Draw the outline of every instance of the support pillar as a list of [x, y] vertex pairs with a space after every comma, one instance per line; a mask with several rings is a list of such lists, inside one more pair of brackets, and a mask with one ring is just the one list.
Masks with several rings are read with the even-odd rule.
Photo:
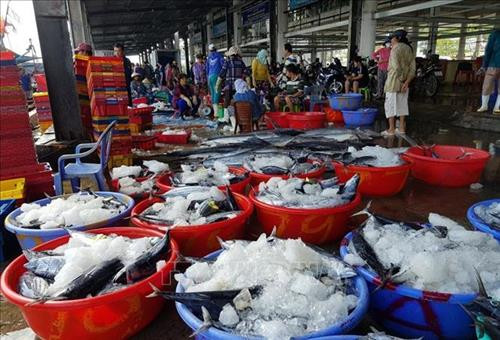
[[[432, 22], [430, 25], [429, 30], [428, 47], [429, 55], [434, 54], [435, 54], [436, 50], [436, 45], [438, 30], [438, 22]], [[436, 16], [439, 15], [439, 8], [435, 7], [434, 7], [430, 9], [430, 16], [431, 18]]]
[[376, 19], [374, 18], [374, 14], [376, 11], [377, 6], [377, 2], [372, 0], [363, 0], [362, 4], [361, 25], [360, 33], [359, 54], [361, 57], [365, 58], [371, 55], [374, 50], [376, 41]]
[[180, 45], [180, 41], [179, 32], [175, 32], [174, 35], [174, 48], [177, 52], [177, 56], [176, 60], [179, 67], [180, 69], [181, 65], [181, 62], [180, 57], [181, 59], [180, 53], [181, 55]]
[[86, 32], [85, 27], [87, 23], [83, 16], [82, 9], [82, 5], [80, 0], [66, 0], [66, 4], [68, 9], [69, 20], [71, 31], [71, 36], [73, 44], [73, 47], [77, 47], [80, 43], [84, 42], [88, 42], [86, 36]]
[[225, 9], [226, 28], [226, 41], [227, 49], [228, 51], [232, 44], [231, 41], [231, 31], [232, 31], [229, 9], [227, 6]]
[[78, 96], [76, 91], [73, 67], [73, 50], [70, 43], [70, 36], [67, 23], [68, 17], [65, 0], [54, 0], [52, 1], [34, 1], [33, 3], [41, 50], [51, 106], [56, 139], [60, 141], [81, 140], [85, 138], [80, 115]]
[[184, 42], [184, 51], [185, 57], [186, 69], [185, 71], [187, 75], [189, 75], [190, 63], [189, 47], [188, 42], [188, 34], [185, 34], [183, 38]]
[[359, 40], [360, 26], [361, 20], [362, 2], [358, 0], [350, 0], [349, 13], [348, 38], [348, 64], [351, 60], [351, 58], [357, 54], [359, 47]]
[[85, 42], [89, 43], [93, 48], [94, 46], [93, 39], [90, 26], [88, 22], [88, 18], [87, 14], [86, 5], [84, 2], [80, 1], [81, 7], [82, 18], [84, 25], [84, 34]]
[[[233, 45], [238, 46], [240, 45], [241, 39], [241, 10], [235, 10], [233, 13], [233, 37], [234, 37], [233, 41], [234, 41]], [[233, 7], [236, 8], [240, 5], [240, 0], [233, 0]]]
[[[287, 6], [288, 2], [281, 0], [276, 2], [276, 12], [277, 16], [276, 35], [276, 44], [271, 48], [276, 51], [276, 61], [281, 63], [284, 56], [284, 46], [286, 42], [285, 34], [288, 29], [288, 21]], [[272, 30], [274, 26], [270, 26]]]
[[419, 31], [419, 27], [418, 25], [414, 25], [412, 28], [408, 38], [413, 48], [413, 56], [416, 57], [418, 50], [418, 41]]
[[277, 20], [276, 15], [276, 2], [274, 1], [270, 1], [269, 4], [269, 21], [268, 34], [269, 44], [270, 60], [272, 61], [276, 61], [277, 56], [276, 35]]
[[459, 39], [458, 51], [457, 56], [457, 60], [463, 60], [465, 57], [465, 45], [467, 37], [465, 36], [467, 29], [467, 25], [466, 23], [462, 23], [460, 30], [460, 33], [461, 35]]
[[212, 38], [213, 22], [213, 15], [211, 12], [207, 14], [207, 18], [206, 33], [206, 43], [209, 44], [212, 42]]
[[202, 22], [201, 29], [201, 36], [202, 52], [203, 56], [207, 56], [207, 41], [206, 37], [207, 33], [207, 25], [204, 25]]

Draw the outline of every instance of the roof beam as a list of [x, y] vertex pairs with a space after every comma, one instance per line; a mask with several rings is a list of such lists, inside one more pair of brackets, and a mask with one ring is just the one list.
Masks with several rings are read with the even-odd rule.
[[438, 7], [460, 2], [464, 0], [430, 0], [432, 1], [427, 1], [411, 5], [401, 7], [375, 13], [374, 16], [375, 19], [379, 19], [383, 18], [411, 12], [418, 11], [435, 7]]
[[285, 37], [289, 38], [290, 37], [298, 36], [306, 34], [320, 31], [327, 30], [344, 26], [346, 26], [349, 24], [349, 20], [343, 20], [336, 22], [332, 23], [304, 29], [285, 33]]
[[224, 7], [228, 5], [228, 1], [211, 0], [207, 2], [199, 1], [189, 2], [189, 3], [178, 1], [177, 0], [173, 2], [177, 4], [174, 6], [159, 6], [153, 7], [133, 8], [135, 7], [127, 8], [123, 8], [118, 9], [108, 8], [104, 10], [99, 9], [94, 11], [88, 11], [87, 14], [89, 17], [117, 15], [124, 14], [134, 14], [149, 13], [170, 11], [181, 10], [191, 10], [197, 8], [201, 8], [205, 9], [212, 8]]
[[491, 25], [500, 24], [500, 19], [489, 19], [479, 18], [475, 19], [467, 18], [461, 18], [439, 17], [429, 17], [407, 16], [392, 16], [384, 19], [384, 20], [389, 21], [403, 21], [420, 22], [425, 21], [429, 22], [448, 23], [455, 23], [459, 24], [466, 23], [487, 24]]

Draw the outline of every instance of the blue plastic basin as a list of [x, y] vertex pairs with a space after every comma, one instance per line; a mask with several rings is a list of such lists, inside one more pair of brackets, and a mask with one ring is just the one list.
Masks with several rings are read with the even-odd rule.
[[[376, 290], [380, 281], [376, 273], [358, 265], [355, 270], [367, 281], [370, 292], [370, 315], [377, 321], [385, 327], [389, 334], [405, 338], [444, 339], [475, 339], [475, 330], [473, 322], [461, 305], [470, 303], [476, 298], [477, 294], [452, 294], [423, 291], [403, 285], [397, 285], [389, 284], [384, 288]], [[341, 242], [340, 253], [343, 259], [350, 252], [348, 247], [354, 232], [349, 232]]]
[[363, 100], [363, 95], [356, 93], [350, 93], [346, 94], [332, 94], [328, 96], [331, 108], [337, 110], [356, 110], [361, 107]]
[[3, 230], [0, 230], [0, 262], [4, 262], [5, 256], [9, 256], [4, 251], [4, 242], [5, 244], [3, 232], [4, 221], [7, 215], [14, 209], [16, 201], [15, 199], [9, 199], [5, 200], [0, 200], [0, 226]]
[[[15, 219], [22, 213], [19, 207], [6, 217], [5, 224], [6, 229], [15, 234], [22, 249], [30, 249], [38, 245], [53, 239], [66, 235], [67, 233], [64, 229], [60, 228], [41, 230], [43, 229], [28, 229], [16, 226]], [[96, 192], [96, 194], [105, 197], [112, 196], [127, 205], [126, 209], [120, 214], [110, 219], [95, 223], [90, 225], [76, 226], [71, 227], [72, 230], [88, 230], [113, 225], [129, 215], [135, 203], [131, 197], [120, 193], [112, 192]], [[47, 198], [32, 202], [44, 206], [50, 203], [51, 200], [60, 196], [56, 196], [51, 198]], [[68, 194], [63, 196], [68, 196], [72, 194]]]
[[362, 126], [369, 125], [373, 124], [377, 115], [378, 110], [374, 108], [361, 108], [356, 110], [342, 110], [342, 112], [345, 124], [349, 126]]
[[483, 201], [477, 203], [473, 205], [468, 209], [467, 214], [468, 221], [472, 224], [475, 229], [489, 234], [493, 236], [496, 240], [500, 241], [500, 232], [492, 228], [487, 224], [478, 216], [474, 213], [474, 208], [478, 206], [487, 206], [493, 203], [500, 203], [500, 199], [493, 199], [489, 200]]
[[[355, 295], [358, 296], [358, 303], [354, 310], [353, 309], [347, 318], [325, 329], [298, 337], [294, 337], [294, 339], [315, 339], [323, 337], [331, 339], [330, 335], [334, 335], [345, 334], [354, 328], [363, 318], [368, 308], [369, 300], [368, 288], [364, 279], [360, 275], [353, 278], [356, 290]], [[241, 336], [227, 332], [212, 327], [196, 336], [197, 340], [258, 340], [262, 340], [264, 337]], [[197, 330], [202, 324], [202, 320], [199, 319], [183, 304], [176, 302], [176, 308], [180, 316], [187, 325], [193, 330]], [[222, 251], [221, 249], [206, 256], [207, 259], [215, 259]], [[184, 292], [183, 287], [177, 283], [176, 292], [180, 293]], [[345, 340], [352, 340], [358, 337], [348, 336]], [[344, 339], [342, 336], [335, 339]]]

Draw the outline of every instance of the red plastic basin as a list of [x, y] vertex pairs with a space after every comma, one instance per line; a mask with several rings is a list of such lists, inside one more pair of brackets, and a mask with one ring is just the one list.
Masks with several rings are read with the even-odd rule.
[[[171, 181], [172, 173], [169, 173], [158, 177], [156, 184], [164, 193], [172, 189]], [[250, 175], [242, 181], [228, 185], [233, 193], [244, 194], [247, 186], [250, 182]], [[234, 167], [229, 167], [230, 172], [236, 175], [241, 175], [249, 171], [242, 168]], [[226, 187], [224, 186], [218, 186], [219, 190], [225, 191]]]
[[256, 191], [252, 190], [248, 196], [255, 206], [258, 221], [264, 232], [270, 234], [275, 226], [279, 238], [300, 238], [305, 242], [315, 244], [321, 244], [342, 239], [350, 230], [347, 225], [348, 220], [354, 211], [361, 202], [361, 195], [358, 193], [352, 202], [341, 206], [330, 208], [308, 209], [295, 209], [270, 205], [257, 200], [255, 196]]
[[[467, 147], [443, 145], [437, 145], [432, 149], [440, 158], [434, 158], [426, 155], [425, 151], [418, 147], [411, 147], [402, 157], [412, 161], [412, 174], [414, 177], [432, 185], [450, 187], [463, 187], [479, 181], [483, 170], [487, 162], [490, 157], [489, 153], [485, 151]], [[464, 151], [472, 154], [466, 158], [457, 160], [456, 158], [462, 156]]]
[[273, 122], [278, 127], [283, 128], [287, 128], [289, 127], [289, 123], [287, 117], [287, 113], [285, 112], [267, 112], [266, 114], [265, 112], [265, 117], [266, 125], [268, 129], [274, 129], [274, 127]]
[[293, 129], [299, 129], [306, 130], [324, 128], [326, 121], [326, 114], [323, 112], [300, 112], [296, 113], [288, 113], [287, 118], [289, 123], [289, 127]]
[[[278, 177], [286, 179], [290, 177], [290, 175], [263, 174], [255, 172], [250, 172], [250, 181], [252, 187], [257, 187], [262, 182], [267, 182], [270, 178], [274, 177]], [[326, 166], [322, 166], [314, 171], [304, 174], [299, 174], [293, 175], [293, 177], [304, 178], [322, 178], [322, 177], [326, 170]]]
[[[157, 287], [170, 288], [170, 273], [174, 270], [178, 251], [177, 244], [173, 239], [170, 244], [172, 251], [164, 258], [169, 261], [160, 271], [141, 281], [116, 292], [97, 297], [66, 301], [54, 301], [40, 304], [26, 305], [33, 301], [17, 293], [17, 287], [20, 276], [27, 270], [23, 267], [27, 260], [22, 254], [8, 265], [1, 277], [1, 292], [10, 302], [18, 306], [30, 328], [42, 339], [122, 339], [132, 336], [149, 324], [160, 312], [165, 302], [161, 297], [149, 298], [145, 297], [152, 292], [149, 282]], [[129, 227], [115, 227], [93, 230], [87, 232], [103, 234], [116, 234], [132, 238], [155, 236], [162, 237], [162, 233], [152, 230]], [[69, 237], [65, 236], [36, 246], [33, 250], [50, 250], [66, 243]]]
[[[240, 194], [235, 193], [234, 195], [237, 202], [243, 212], [232, 219], [203, 225], [179, 227], [173, 228], [170, 233], [172, 238], [176, 240], [182, 255], [189, 256], [202, 257], [220, 248], [217, 236], [224, 240], [239, 239], [244, 236], [245, 226], [253, 212], [253, 204], [248, 198]], [[132, 216], [138, 215], [155, 203], [164, 201], [160, 198], [152, 198], [143, 201], [136, 205], [132, 212]], [[164, 232], [166, 226], [142, 221], [133, 216], [131, 220], [135, 226]]]
[[391, 196], [400, 192], [405, 185], [412, 165], [408, 163], [402, 165], [389, 167], [371, 167], [351, 165], [345, 166], [340, 162], [334, 161], [333, 165], [335, 169], [335, 173], [341, 182], [345, 182], [357, 173], [360, 175], [360, 182], [358, 188], [358, 190], [361, 194], [371, 196]]

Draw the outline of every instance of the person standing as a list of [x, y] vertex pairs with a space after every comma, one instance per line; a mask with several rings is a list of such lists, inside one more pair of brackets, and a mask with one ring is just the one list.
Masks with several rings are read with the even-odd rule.
[[214, 115], [217, 115], [218, 109], [218, 105], [220, 97], [220, 93], [217, 89], [216, 85], [220, 71], [224, 62], [224, 59], [221, 53], [217, 52], [214, 44], [209, 44], [209, 53], [206, 64], [206, 74], [208, 78], [208, 83], [211, 99], [212, 104], [214, 112]]
[[147, 60], [145, 61], [144, 62], [144, 67], [143, 65], [144, 71], [144, 78], [150, 80], [150, 81], [153, 80], [154, 72], [153, 68], [150, 64], [148, 60]]
[[269, 70], [267, 59], [267, 50], [263, 49], [258, 52], [256, 57], [252, 62], [252, 84], [255, 89], [257, 94], [265, 97], [268, 95], [270, 87], [273, 87], [273, 82]]
[[129, 106], [132, 106], [132, 101], [130, 85], [132, 78], [131, 79], [132, 71], [132, 64], [130, 60], [125, 56], [124, 47], [125, 46], [121, 43], [116, 43], [114, 46], [114, 55], [117, 57], [122, 58], [124, 67], [124, 71], [128, 96], [129, 102]]
[[207, 80], [206, 75], [206, 69], [202, 54], [198, 54], [196, 57], [196, 61], [193, 66], [192, 69], [194, 81], [195, 84], [198, 88], [198, 90], [205, 87], [206, 85]]
[[169, 63], [168, 62], [165, 68], [165, 80], [167, 89], [171, 91], [174, 89], [173, 70], [172, 66], [172, 62]]
[[494, 90], [495, 80], [497, 81], [497, 97], [493, 111], [494, 114], [500, 114], [500, 28], [495, 27], [495, 29], [490, 35], [486, 47], [482, 65], [479, 71], [485, 73], [482, 90], [481, 106], [476, 112], [484, 112], [488, 110], [488, 104], [490, 97]]
[[157, 63], [155, 68], [154, 73], [156, 85], [160, 89], [163, 81], [163, 75], [161, 69], [161, 64]]
[[226, 122], [229, 120], [229, 115], [228, 108], [235, 91], [234, 86], [234, 81], [237, 79], [243, 79], [245, 75], [246, 66], [241, 57], [241, 53], [239, 48], [233, 45], [225, 55], [229, 58], [225, 60], [220, 72], [219, 77], [217, 81], [217, 88], [221, 88], [222, 83], [224, 80], [224, 116], [222, 120]]
[[[406, 130], [405, 117], [409, 115], [408, 102], [409, 84], [415, 76], [415, 72], [416, 66], [412, 48], [407, 38], [407, 32], [404, 30], [397, 30], [390, 36], [392, 49], [389, 60], [387, 80], [384, 89], [386, 93], [385, 104], [385, 114], [389, 123], [389, 128], [381, 133], [385, 136], [390, 136], [396, 133], [405, 134]], [[399, 130], [395, 130], [395, 119], [396, 115], [400, 120]]]
[[391, 51], [390, 47], [391, 43], [388, 37], [384, 42], [384, 46], [371, 54], [371, 58], [376, 61], [378, 67], [377, 76], [377, 90], [376, 99], [381, 99], [384, 95], [384, 88], [387, 77], [387, 72], [389, 60], [390, 55]]

